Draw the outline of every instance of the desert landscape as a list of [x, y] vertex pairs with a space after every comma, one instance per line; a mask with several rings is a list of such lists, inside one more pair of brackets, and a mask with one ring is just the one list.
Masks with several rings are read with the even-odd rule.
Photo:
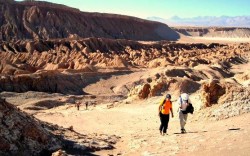
[[[136, 155], [149, 156], [176, 155], [238, 155], [247, 156], [250, 151], [250, 113], [250, 28], [224, 27], [170, 27], [165, 24], [129, 16], [113, 14], [83, 12], [78, 9], [59, 4], [44, 2], [36, 2], [24, 1], [20, 2], [0, 0], [0, 147], [0, 156], [19, 155], [46, 155], [60, 156], [73, 155], [132, 156]], [[166, 136], [160, 135], [159, 130], [160, 120], [158, 114], [158, 109], [160, 102], [168, 92], [172, 97], [174, 117], [170, 119], [168, 131]], [[178, 107], [177, 100], [182, 92], [188, 93], [194, 107], [194, 114], [189, 114], [185, 134], [180, 134], [180, 125], [177, 111]]]

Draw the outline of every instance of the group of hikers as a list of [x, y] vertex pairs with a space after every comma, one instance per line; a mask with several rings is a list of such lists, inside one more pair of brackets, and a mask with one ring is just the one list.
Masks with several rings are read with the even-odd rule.
[[[170, 112], [173, 119], [174, 115], [172, 107], [171, 95], [169, 94], [167, 94], [164, 99], [160, 102], [159, 109], [159, 115], [161, 123], [159, 128], [161, 136], [162, 135], [166, 135], [167, 133], [168, 126], [170, 114]], [[187, 120], [188, 114], [189, 113], [193, 113], [193, 107], [189, 98], [189, 95], [186, 93], [182, 93], [178, 99], [177, 101], [178, 105], [179, 106], [177, 111], [179, 114], [180, 125], [181, 129], [181, 133], [186, 133], [185, 126]]]
[[[168, 93], [160, 103], [158, 111], [161, 123], [159, 128], [161, 136], [162, 135], [167, 135], [168, 124], [169, 122], [170, 114], [170, 112], [173, 119], [174, 115], [172, 107], [171, 95], [169, 94]], [[188, 115], [188, 113], [193, 113], [194, 109], [192, 105], [188, 94], [186, 93], [182, 93], [178, 99], [177, 101], [178, 105], [179, 106], [177, 111], [179, 114], [180, 125], [181, 129], [181, 133], [186, 133], [185, 127]], [[76, 102], [76, 106], [78, 111], [79, 109], [81, 104], [80, 102]], [[86, 110], [88, 109], [88, 102], [85, 102]]]
[[[75, 107], [77, 107], [78, 112], [80, 109], [81, 102], [80, 104], [80, 102], [76, 102]], [[88, 102], [85, 102], [85, 110], [88, 110]]]

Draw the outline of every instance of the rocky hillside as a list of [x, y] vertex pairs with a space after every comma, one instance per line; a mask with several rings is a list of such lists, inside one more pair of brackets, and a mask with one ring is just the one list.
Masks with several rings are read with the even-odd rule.
[[179, 38], [178, 34], [166, 25], [161, 23], [149, 21], [133, 17], [112, 14], [90, 13], [82, 12], [76, 9], [61, 5], [45, 2], [16, 2], [8, 3], [4, 1], [0, 1], [0, 40], [5, 40], [5, 41], [21, 39], [43, 39], [66, 38], [75, 38], [98, 37], [117, 39], [142, 40], [175, 40]]
[[101, 150], [106, 149], [112, 149], [114, 144], [118, 138], [114, 136], [99, 135], [95, 135], [91, 136], [91, 134], [88, 136], [81, 134], [75, 132], [72, 127], [68, 129], [63, 128], [56, 125], [49, 124], [38, 120], [21, 111], [17, 108], [11, 104], [0, 98], [0, 156], [19, 155], [40, 155], [49, 156], [53, 152], [59, 149], [65, 150], [69, 153], [73, 154], [76, 152], [82, 155], [90, 155], [89, 152]]
[[230, 38], [250, 38], [250, 28], [245, 28], [227, 27], [174, 27], [173, 30], [187, 36], [200, 37], [213, 37]]

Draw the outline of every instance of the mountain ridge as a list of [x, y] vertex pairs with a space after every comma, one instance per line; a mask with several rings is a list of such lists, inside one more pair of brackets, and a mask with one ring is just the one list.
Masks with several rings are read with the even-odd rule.
[[244, 28], [245, 27], [250, 28], [250, 24], [249, 19], [250, 21], [250, 16], [218, 16], [220, 17], [212, 16], [200, 16], [189, 18], [183, 18], [176, 16], [174, 16], [168, 19], [166, 19], [159, 17], [154, 16], [146, 18], [148, 20], [156, 21], [160, 22], [165, 23], [171, 26], [201, 26], [208, 27], [206, 26], [229, 27], [240, 27]]
[[147, 41], [158, 40], [178, 40], [179, 35], [165, 24], [146, 20], [134, 17], [114, 14], [92, 13], [86, 12], [82, 12], [78, 9], [72, 8], [62, 5], [46, 2], [17, 2], [7, 3], [0, 0], [0, 40], [6, 41], [24, 39], [44, 39], [71, 38], [79, 38], [98, 37], [116, 39], [141, 40]]

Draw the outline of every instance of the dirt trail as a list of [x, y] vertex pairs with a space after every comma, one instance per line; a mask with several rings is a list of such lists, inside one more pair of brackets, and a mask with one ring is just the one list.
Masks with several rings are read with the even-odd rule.
[[[116, 149], [109, 151], [99, 151], [94, 154], [101, 155], [166, 155], [237, 155], [248, 155], [250, 148], [250, 138], [249, 134], [250, 126], [250, 122], [248, 121], [250, 114], [247, 114], [221, 121], [212, 122], [203, 120], [199, 121], [192, 121], [192, 115], [189, 115], [189, 121], [186, 127], [188, 134], [179, 134], [179, 128], [178, 115], [175, 108], [175, 117], [170, 119], [168, 134], [167, 136], [161, 136], [158, 129], [160, 122], [157, 113], [158, 102], [162, 97], [156, 97], [143, 101], [138, 101], [133, 104], [125, 105], [119, 105], [111, 109], [107, 109], [106, 105], [101, 105], [85, 110], [82, 106], [79, 112], [75, 107], [66, 108], [65, 106], [58, 107], [48, 111], [45, 111], [36, 115], [37, 118], [49, 122], [53, 119], [53, 123], [66, 127], [73, 125], [74, 129], [78, 132], [86, 134], [91, 133], [115, 135], [122, 137], [116, 145]], [[175, 101], [173, 106], [176, 107]]]

